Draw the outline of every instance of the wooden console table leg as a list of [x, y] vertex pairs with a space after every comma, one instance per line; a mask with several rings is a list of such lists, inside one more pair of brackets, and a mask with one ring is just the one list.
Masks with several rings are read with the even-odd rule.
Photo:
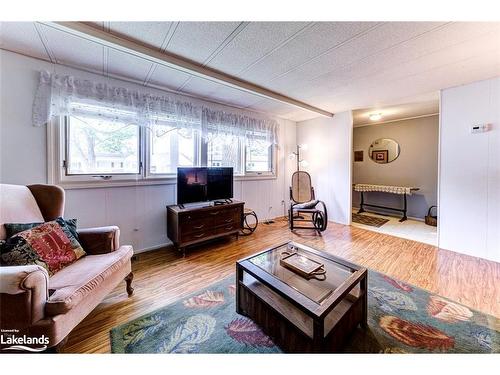
[[360, 207], [358, 211], [358, 214], [365, 212], [364, 207], [363, 209], [364, 201], [364, 193], [362, 190], [360, 193], [361, 200], [360, 203]]
[[403, 222], [407, 220], [407, 197], [406, 192], [403, 196], [403, 201], [404, 205], [403, 212], [403, 216], [399, 221], [399, 222]]

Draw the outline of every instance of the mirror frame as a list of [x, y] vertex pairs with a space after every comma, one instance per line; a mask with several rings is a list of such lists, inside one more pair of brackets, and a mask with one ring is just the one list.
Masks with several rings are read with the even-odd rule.
[[[379, 138], [378, 138], [371, 142], [368, 148], [368, 155], [369, 159], [377, 164], [389, 164], [393, 162], [398, 159], [401, 153], [401, 147], [399, 143], [394, 139], [390, 138], [383, 137]], [[398, 152], [396, 157], [390, 161], [388, 161], [385, 163], [381, 163], [376, 161], [372, 156], [372, 152], [374, 152], [370, 149], [373, 147], [373, 143], [380, 140], [389, 140], [395, 143], [397, 143], [396, 144], [398, 148]]]

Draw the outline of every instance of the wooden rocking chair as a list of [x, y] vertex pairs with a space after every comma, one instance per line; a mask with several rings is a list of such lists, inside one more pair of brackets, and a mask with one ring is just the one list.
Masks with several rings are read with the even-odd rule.
[[[290, 188], [290, 197], [291, 203], [289, 211], [289, 226], [291, 230], [298, 229], [314, 229], [319, 233], [326, 230], [328, 221], [326, 206], [323, 201], [317, 200], [315, 198], [314, 188], [312, 187], [311, 176], [306, 171], [296, 171], [292, 176], [292, 185]], [[312, 226], [298, 226], [294, 224], [297, 222], [307, 222], [312, 223]]]

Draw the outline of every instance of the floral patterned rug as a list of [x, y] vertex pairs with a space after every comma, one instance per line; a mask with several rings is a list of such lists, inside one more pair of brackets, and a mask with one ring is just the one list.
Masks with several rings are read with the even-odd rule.
[[[373, 271], [369, 271], [368, 320], [368, 329], [357, 328], [343, 350], [348, 353], [500, 353], [500, 319], [473, 310], [457, 303]], [[112, 353], [281, 353], [280, 349], [251, 320], [235, 313], [235, 280], [233, 276], [222, 280], [181, 300], [111, 330]]]

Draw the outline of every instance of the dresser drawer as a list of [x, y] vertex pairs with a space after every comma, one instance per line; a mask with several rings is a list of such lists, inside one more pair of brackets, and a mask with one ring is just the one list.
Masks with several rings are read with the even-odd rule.
[[185, 220], [186, 221], [180, 223], [180, 229], [181, 233], [185, 234], [186, 233], [190, 233], [200, 231], [208, 230], [214, 226], [210, 221], [205, 218], [195, 218], [197, 219]]
[[204, 220], [208, 216], [208, 212], [203, 210], [199, 210], [201, 211], [197, 211], [186, 213], [181, 214], [183, 215], [179, 215], [179, 222], [182, 224], [187, 223], [191, 223], [198, 220]]
[[241, 210], [237, 208], [228, 208], [230, 209], [225, 209], [221, 211], [216, 215], [214, 217], [214, 225], [219, 226], [217, 225], [221, 225], [233, 223], [239, 223], [241, 220]]
[[207, 237], [211, 236], [214, 232], [213, 229], [211, 230], [200, 230], [192, 232], [182, 232], [181, 235], [181, 240], [180, 242], [184, 243], [194, 241], [202, 240]]
[[230, 223], [228, 224], [220, 225], [214, 228], [214, 234], [221, 234], [230, 232], [241, 229], [240, 228], [240, 224], [238, 223]]

